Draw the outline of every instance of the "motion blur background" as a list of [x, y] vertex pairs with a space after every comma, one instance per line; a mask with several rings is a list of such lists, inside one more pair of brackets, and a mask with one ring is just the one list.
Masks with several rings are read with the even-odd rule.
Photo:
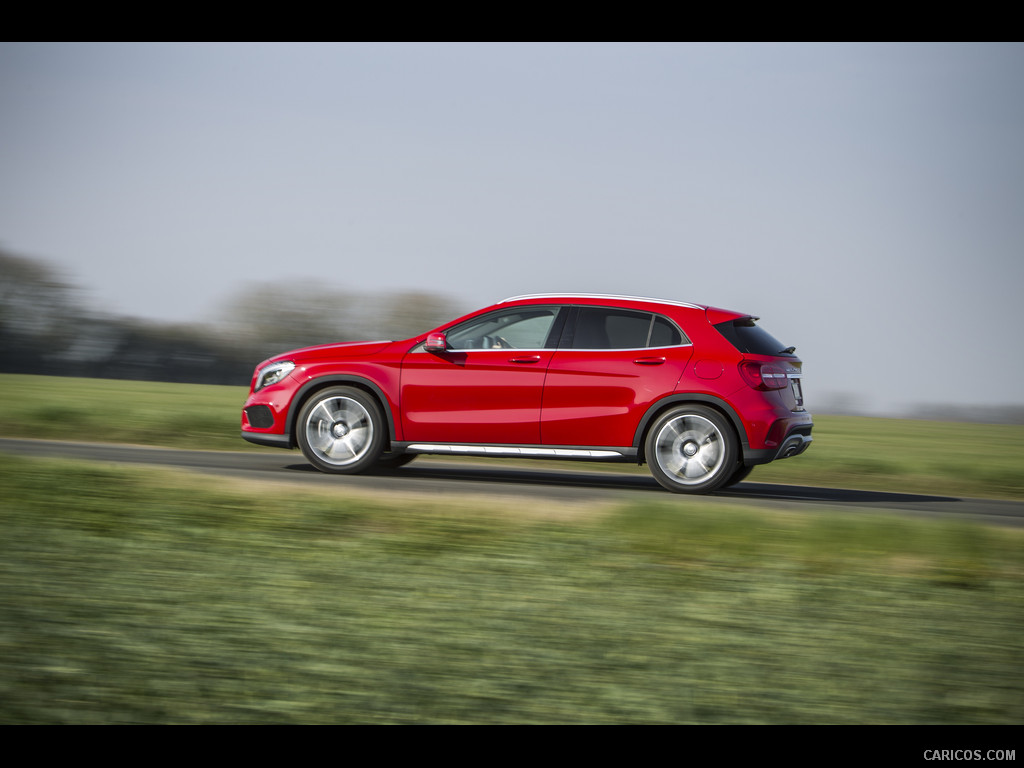
[[0, 53], [0, 363], [4, 371], [246, 384], [254, 364], [267, 355], [306, 343], [413, 335], [460, 313], [517, 293], [559, 291], [618, 292], [694, 301], [750, 312], [803, 358], [811, 410], [1024, 421], [1015, 311], [1024, 272], [1024, 76], [1024, 46], [1019, 44], [863, 45], [807, 44], [1, 44]]

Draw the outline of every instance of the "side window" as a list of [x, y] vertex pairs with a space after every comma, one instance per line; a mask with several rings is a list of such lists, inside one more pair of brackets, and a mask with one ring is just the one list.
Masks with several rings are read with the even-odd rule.
[[683, 343], [683, 336], [677, 327], [666, 318], [646, 312], [614, 308], [592, 307], [579, 307], [574, 334], [569, 347], [573, 349], [641, 349], [651, 347], [675, 346]]
[[579, 307], [574, 338], [571, 346], [575, 349], [622, 349], [646, 347], [651, 320], [651, 315], [647, 313], [612, 308], [590, 307]]
[[676, 346], [680, 345], [684, 342], [684, 338], [678, 327], [666, 318], [661, 316], [655, 316], [648, 347], [661, 347]]
[[449, 348], [455, 350], [508, 349], [543, 349], [549, 346], [549, 338], [559, 307], [531, 307], [499, 311], [470, 321], [447, 332]]

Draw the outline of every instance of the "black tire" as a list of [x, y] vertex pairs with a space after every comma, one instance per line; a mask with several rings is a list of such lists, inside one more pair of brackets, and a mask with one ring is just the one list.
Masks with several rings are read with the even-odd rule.
[[412, 453], [384, 453], [378, 458], [377, 467], [384, 470], [396, 469], [409, 463], [415, 459], [418, 454]]
[[698, 405], [685, 405], [671, 409], [660, 416], [649, 430], [645, 444], [646, 458], [653, 476], [666, 489], [673, 492], [695, 494], [711, 492], [725, 485], [735, 473], [739, 459], [738, 440], [732, 427], [724, 416], [713, 409]]
[[381, 455], [386, 438], [385, 428], [379, 407], [374, 399], [363, 391], [352, 387], [331, 387], [315, 393], [302, 408], [296, 426], [298, 444], [307, 460], [322, 472], [352, 474], [361, 472], [375, 465]]
[[741, 482], [747, 478], [753, 470], [755, 466], [744, 466], [741, 463], [728, 479], [721, 487], [731, 487]]

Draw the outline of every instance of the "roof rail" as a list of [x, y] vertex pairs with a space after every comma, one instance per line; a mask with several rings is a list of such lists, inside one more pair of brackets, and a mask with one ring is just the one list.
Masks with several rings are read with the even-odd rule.
[[591, 293], [539, 293], [514, 296], [501, 300], [499, 304], [519, 300], [543, 298], [563, 298], [568, 299], [577, 298], [600, 299], [614, 299], [647, 302], [651, 303], [672, 305], [698, 309], [704, 309], [703, 305], [672, 300], [626, 295]]

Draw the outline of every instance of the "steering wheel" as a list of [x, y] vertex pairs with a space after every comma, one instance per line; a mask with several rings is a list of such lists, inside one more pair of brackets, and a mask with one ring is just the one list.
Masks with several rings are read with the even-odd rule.
[[514, 349], [514, 346], [510, 344], [507, 340], [500, 336], [485, 336], [483, 339], [485, 349]]

